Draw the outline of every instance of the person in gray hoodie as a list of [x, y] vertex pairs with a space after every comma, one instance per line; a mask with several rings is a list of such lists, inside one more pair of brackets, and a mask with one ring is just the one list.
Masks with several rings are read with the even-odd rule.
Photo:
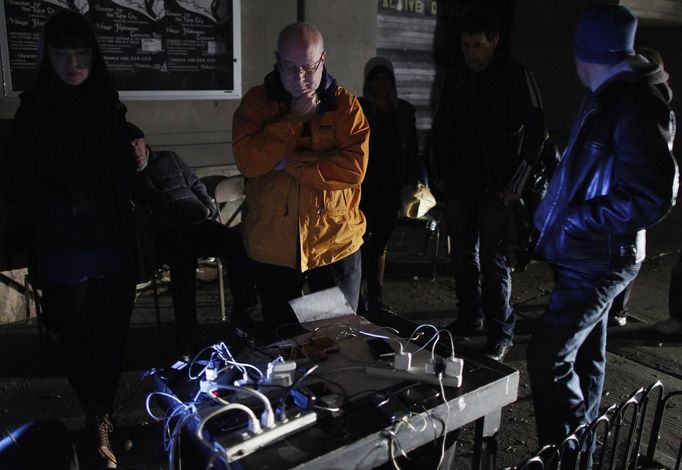
[[365, 64], [363, 94], [359, 100], [364, 113], [370, 124], [370, 156], [367, 171], [362, 186], [362, 196], [360, 207], [367, 220], [367, 228], [362, 249], [362, 270], [367, 282], [366, 300], [363, 305], [369, 314], [377, 313], [383, 309], [382, 290], [387, 246], [396, 223], [401, 203], [401, 188], [406, 185], [414, 185], [418, 179], [419, 160], [415, 113], [415, 108], [408, 102], [398, 97], [393, 65], [388, 59], [381, 57], [374, 57]]

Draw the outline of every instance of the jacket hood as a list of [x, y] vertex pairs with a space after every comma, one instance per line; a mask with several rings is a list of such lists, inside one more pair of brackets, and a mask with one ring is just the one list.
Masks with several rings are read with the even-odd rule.
[[[317, 92], [318, 98], [320, 101], [320, 106], [318, 110], [318, 114], [330, 111], [336, 110], [336, 93], [337, 83], [334, 77], [329, 74], [325, 66], [323, 73]], [[283, 86], [276, 64], [274, 70], [268, 73], [264, 78], [264, 83], [268, 99], [279, 101], [289, 106], [291, 101], [292, 96]]]
[[656, 87], [668, 104], [672, 99], [672, 91], [667, 83], [669, 75], [661, 65], [649, 62], [644, 56], [637, 54], [622, 61], [613, 68], [609, 77], [599, 88], [596, 92], [603, 89], [610, 83], [618, 80], [648, 83]]
[[369, 88], [369, 79], [379, 69], [389, 74], [391, 79], [391, 100], [395, 109], [398, 100], [398, 96], [394, 70], [392, 62], [388, 59], [383, 57], [374, 57], [367, 62], [364, 69], [363, 96], [371, 102], [373, 102], [373, 98]]

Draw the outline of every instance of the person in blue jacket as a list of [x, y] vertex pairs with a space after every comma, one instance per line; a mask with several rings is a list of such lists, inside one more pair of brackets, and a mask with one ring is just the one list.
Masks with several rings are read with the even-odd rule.
[[587, 11], [579, 22], [575, 38], [575, 59], [578, 76], [589, 92], [577, 116], [564, 154], [534, 217], [534, 223], [540, 233], [536, 245], [536, 255], [550, 264], [555, 279], [547, 310], [533, 336], [526, 352], [540, 445], [557, 443], [579, 426], [593, 421], [598, 415], [604, 381], [608, 312], [613, 300], [637, 274], [645, 255], [645, 229], [661, 220], [674, 204], [678, 182], [677, 166], [671, 151], [674, 127], [669, 106], [656, 86], [667, 78], [658, 66], [635, 54], [633, 49], [637, 20], [627, 8], [617, 5], [598, 5]]

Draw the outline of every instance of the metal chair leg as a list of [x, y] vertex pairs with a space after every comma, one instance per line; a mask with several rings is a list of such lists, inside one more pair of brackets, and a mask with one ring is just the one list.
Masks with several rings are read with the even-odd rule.
[[31, 312], [30, 305], [30, 279], [28, 274], [25, 274], [24, 279], [24, 289], [25, 305], [25, 309], [26, 323], [30, 323], [30, 316]]
[[219, 293], [220, 301], [221, 321], [225, 322], [226, 320], [225, 295], [224, 288], [223, 267], [221, 258], [216, 258], [216, 262], [218, 270]]
[[155, 314], [157, 327], [161, 327], [161, 323], [160, 310], [158, 296], [157, 273], [153, 273], [151, 280], [154, 302]]
[[440, 225], [438, 222], [435, 229], [435, 243], [433, 261], [433, 273], [432, 280], [434, 283], [437, 279], [437, 268], [439, 251], [440, 237]]

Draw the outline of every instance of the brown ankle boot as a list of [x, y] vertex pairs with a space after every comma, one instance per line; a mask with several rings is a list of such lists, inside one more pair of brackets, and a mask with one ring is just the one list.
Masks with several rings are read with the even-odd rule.
[[95, 431], [95, 440], [97, 447], [97, 453], [102, 460], [106, 461], [105, 468], [112, 469], [117, 468], [117, 461], [110, 442], [110, 436], [113, 431], [113, 425], [108, 414], [101, 416], [96, 416], [94, 420]]

